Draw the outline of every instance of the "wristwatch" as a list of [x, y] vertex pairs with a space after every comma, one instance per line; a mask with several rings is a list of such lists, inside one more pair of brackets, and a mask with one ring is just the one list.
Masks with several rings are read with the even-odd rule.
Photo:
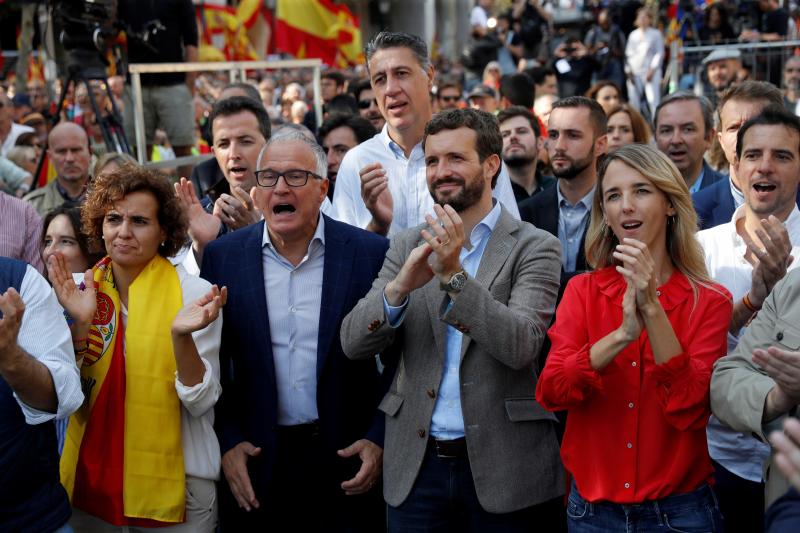
[[452, 275], [448, 282], [444, 283], [440, 282], [440, 289], [449, 292], [460, 292], [466, 284], [467, 278], [466, 271], [462, 270]]

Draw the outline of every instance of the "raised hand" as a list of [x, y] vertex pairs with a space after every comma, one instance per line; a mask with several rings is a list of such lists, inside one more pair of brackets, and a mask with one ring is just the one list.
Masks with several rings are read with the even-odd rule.
[[94, 280], [92, 270], [87, 270], [84, 274], [84, 289], [79, 288], [72, 277], [72, 273], [68, 270], [66, 260], [61, 252], [55, 252], [48, 259], [47, 267], [48, 275], [59, 303], [75, 321], [76, 328], [87, 329], [94, 318], [97, 304], [96, 300], [97, 284]]
[[785, 276], [788, 267], [794, 259], [791, 255], [792, 245], [787, 231], [783, 223], [772, 214], [768, 219], [761, 220], [762, 229], [755, 229], [756, 235], [761, 242], [761, 248], [745, 232], [743, 239], [747, 246], [745, 258], [753, 267], [751, 288], [749, 294], [750, 303], [759, 308], [776, 283]]
[[0, 311], [3, 315], [0, 319], [0, 369], [9, 358], [13, 356], [17, 345], [17, 340], [25, 309], [25, 306], [19, 293], [13, 288], [9, 288], [6, 292], [0, 295]]
[[433, 252], [428, 260], [433, 272], [439, 277], [442, 282], [447, 283], [452, 275], [462, 270], [460, 262], [460, 253], [464, 244], [465, 236], [462, 220], [456, 211], [449, 205], [444, 206], [434, 205], [434, 211], [439, 221], [430, 215], [426, 215], [426, 221], [430, 227], [430, 231], [425, 229], [421, 230], [421, 236], [431, 248]]
[[373, 217], [368, 229], [384, 235], [389, 231], [393, 218], [393, 200], [388, 185], [388, 178], [385, 170], [380, 163], [372, 163], [362, 168], [359, 172], [361, 187], [361, 195], [365, 205]]
[[214, 215], [219, 217], [227, 226], [234, 230], [240, 229], [257, 222], [261, 220], [261, 214], [254, 206], [253, 200], [239, 185], [233, 188], [231, 195], [225, 194], [220, 195], [214, 205]]
[[209, 291], [199, 299], [184, 306], [178, 313], [173, 321], [172, 328], [173, 334], [180, 335], [187, 335], [205, 328], [219, 316], [220, 309], [225, 305], [227, 298], [227, 287], [219, 289], [217, 285], [213, 285]]
[[188, 231], [189, 235], [193, 242], [193, 247], [198, 251], [202, 251], [206, 244], [216, 239], [221, 227], [221, 222], [220, 218], [206, 212], [202, 206], [196, 195], [193, 183], [185, 178], [181, 178], [179, 182], [175, 184], [176, 195], [185, 210], [187, 214], [189, 224]]
[[616, 270], [621, 274], [635, 287], [636, 295], [636, 305], [638, 310], [643, 313], [650, 311], [656, 306], [660, 306], [657, 295], [658, 280], [656, 279], [655, 264], [647, 245], [635, 239], [625, 238], [622, 244], [617, 245], [616, 250], [612, 255], [618, 260], [622, 262], [623, 266], [617, 266]]
[[427, 242], [412, 250], [408, 257], [395, 278], [387, 284], [384, 290], [384, 294], [389, 305], [394, 306], [399, 306], [412, 291], [423, 286], [434, 277], [434, 273], [428, 263], [428, 259], [433, 250]]

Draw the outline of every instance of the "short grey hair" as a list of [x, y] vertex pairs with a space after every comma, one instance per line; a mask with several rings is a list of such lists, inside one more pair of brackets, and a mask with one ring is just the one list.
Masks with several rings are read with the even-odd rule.
[[323, 178], [327, 179], [327, 157], [323, 148], [315, 141], [300, 131], [293, 129], [280, 129], [271, 137], [260, 151], [257, 162], [257, 169], [262, 169], [262, 159], [268, 148], [273, 145], [293, 141], [301, 142], [310, 148], [316, 161], [316, 166], [315, 173]]
[[413, 54], [422, 68], [426, 71], [431, 65], [426, 44], [421, 38], [415, 35], [402, 32], [381, 31], [370, 40], [365, 47], [364, 53], [366, 62], [367, 69], [369, 72], [369, 63], [374, 54], [380, 50], [399, 47], [408, 48]]
[[658, 127], [658, 117], [661, 110], [666, 105], [679, 101], [697, 101], [701, 109], [705, 130], [705, 136], [708, 136], [714, 128], [714, 109], [709, 99], [704, 96], [700, 96], [687, 91], [678, 91], [668, 95], [663, 98], [657, 107], [653, 118], [654, 126], [656, 132]]

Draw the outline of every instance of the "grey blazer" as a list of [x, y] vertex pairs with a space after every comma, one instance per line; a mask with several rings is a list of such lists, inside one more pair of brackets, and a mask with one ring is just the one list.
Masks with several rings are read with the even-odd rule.
[[[765, 349], [774, 346], [791, 351], [800, 351], [800, 278], [800, 269], [793, 269], [775, 286], [764, 302], [763, 306], [747, 328], [733, 353], [718, 360], [713, 371], [710, 391], [712, 412], [722, 421], [737, 431], [750, 432], [765, 442], [770, 431], [781, 429], [785, 415], [766, 425], [762, 424], [763, 411], [767, 395], [776, 382], [752, 362], [752, 354], [755, 349]], [[771, 460], [765, 465], [766, 501], [768, 506], [789, 489], [789, 482]]]
[[395, 330], [385, 322], [383, 289], [396, 275], [413, 248], [420, 244], [420, 227], [395, 235], [381, 271], [370, 291], [345, 318], [340, 332], [344, 354], [353, 359], [369, 358], [390, 348], [400, 354], [392, 386], [379, 407], [386, 415], [384, 467], [384, 496], [388, 504], [399, 507], [411, 491], [425, 454], [432, 414], [443, 372], [447, 325], [452, 325], [463, 333], [460, 373], [462, 407], [469, 461], [478, 498], [484, 510], [494, 513], [512, 512], [564, 494], [563, 470], [554, 428], [555, 416], [545, 410], [535, 401], [536, 361], [554, 310], [560, 275], [560, 243], [555, 237], [526, 223], [514, 220], [504, 208], [482, 257], [475, 279], [471, 277], [448, 310], [449, 299], [436, 278], [411, 294], [403, 323]]

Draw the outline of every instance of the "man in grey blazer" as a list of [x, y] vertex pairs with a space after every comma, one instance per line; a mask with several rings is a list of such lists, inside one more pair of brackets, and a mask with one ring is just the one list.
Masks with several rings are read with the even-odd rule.
[[536, 360], [552, 315], [559, 285], [560, 245], [556, 238], [514, 218], [492, 198], [492, 188], [500, 169], [502, 141], [496, 119], [488, 113], [469, 109], [438, 113], [427, 125], [423, 141], [428, 186], [436, 204], [425, 225], [395, 235], [382, 269], [368, 294], [344, 320], [341, 332], [343, 349], [349, 358], [364, 359], [386, 351], [400, 354], [392, 387], [379, 406], [386, 414], [384, 469], [384, 497], [389, 505], [388, 520], [390, 532], [456, 530], [482, 532], [560, 531], [563, 521], [564, 480], [553, 423], [556, 419], [535, 402]]

